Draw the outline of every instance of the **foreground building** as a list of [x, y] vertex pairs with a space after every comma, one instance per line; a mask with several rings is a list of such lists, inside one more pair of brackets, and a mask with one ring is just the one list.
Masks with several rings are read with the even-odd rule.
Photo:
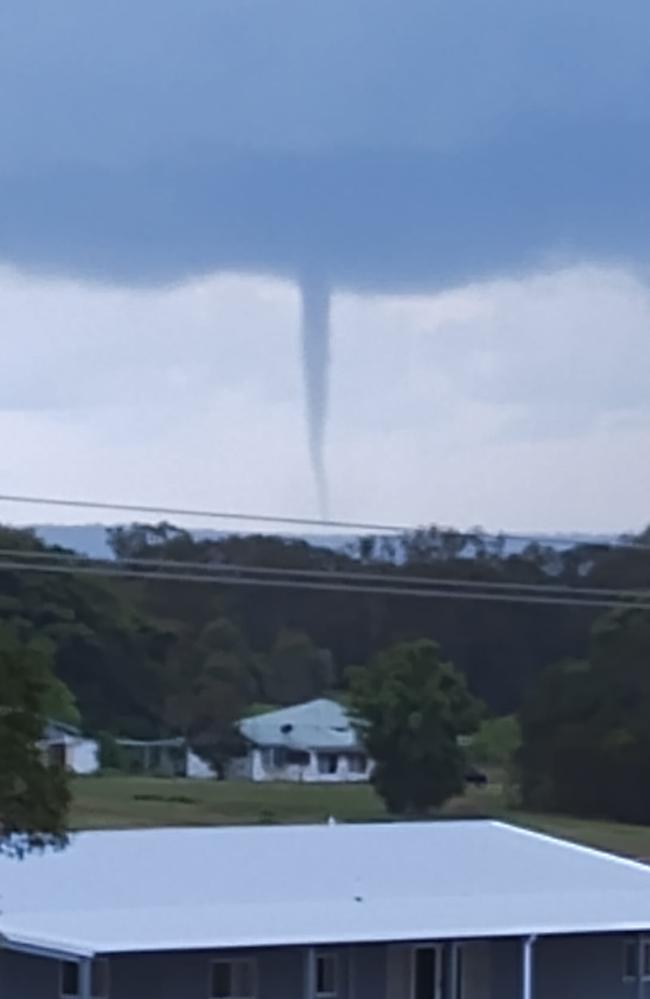
[[16, 999], [641, 999], [650, 987], [650, 871], [641, 865], [488, 820], [436, 823], [157, 830], [79, 834], [64, 852], [30, 856], [21, 862], [0, 857], [0, 995]]
[[292, 781], [338, 783], [367, 781], [371, 774], [371, 762], [345, 709], [337, 702], [327, 699], [316, 700], [243, 719], [237, 726], [246, 743], [245, 755], [232, 761], [228, 773], [229, 778], [259, 781]]

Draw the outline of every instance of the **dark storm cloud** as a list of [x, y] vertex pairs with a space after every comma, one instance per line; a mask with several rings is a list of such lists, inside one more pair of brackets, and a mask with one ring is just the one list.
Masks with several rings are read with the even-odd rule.
[[324, 5], [295, 0], [189, 0], [143, 0], [97, 5], [79, 1], [22, 0], [3, 11], [0, 27], [0, 253], [5, 261], [129, 282], [168, 280], [219, 267], [291, 274], [319, 271], [338, 287], [433, 286], [534, 264], [551, 252], [593, 257], [644, 258], [649, 238], [650, 111], [649, 8], [646, 0], [630, 0], [623, 11], [598, 0], [545, 0], [409, 0], [332, 0]]

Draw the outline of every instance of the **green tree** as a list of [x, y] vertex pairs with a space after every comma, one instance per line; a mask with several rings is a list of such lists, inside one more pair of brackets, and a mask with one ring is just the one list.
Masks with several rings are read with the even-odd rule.
[[449, 663], [443, 661], [437, 644], [427, 639], [397, 644], [380, 654], [367, 668], [351, 670], [351, 705], [369, 754], [375, 761], [374, 782], [377, 790], [392, 813], [422, 814], [463, 790], [464, 783], [464, 756], [457, 737], [475, 730], [480, 716], [479, 703], [469, 692], [463, 676]]
[[5, 624], [0, 624], [0, 849], [19, 852], [38, 847], [64, 844], [69, 794], [65, 774], [61, 769], [48, 766], [41, 757], [37, 744], [42, 734], [44, 707], [52, 687], [51, 650], [47, 643], [22, 640], [15, 630]]
[[166, 680], [166, 685], [170, 691], [165, 707], [166, 719], [171, 728], [181, 733], [196, 747], [220, 745], [224, 740], [229, 742], [234, 722], [243, 716], [246, 704], [254, 700], [259, 694], [258, 663], [237, 627], [226, 618], [219, 618], [206, 626], [196, 639], [192, 635], [175, 656]]
[[57, 677], [53, 675], [43, 697], [42, 712], [46, 718], [76, 727], [81, 727], [82, 721], [81, 715], [74, 696], [68, 687]]
[[97, 738], [99, 753], [99, 764], [102, 771], [128, 771], [128, 762], [127, 757], [123, 749], [118, 743], [114, 735], [109, 732], [99, 732]]
[[540, 674], [520, 712], [522, 742], [517, 760], [522, 801], [529, 808], [542, 811], [565, 811], [580, 814], [598, 814], [602, 790], [597, 777], [598, 762], [593, 754], [597, 740], [594, 731], [601, 698], [592, 665], [588, 661], [565, 660], [551, 666]]
[[507, 768], [511, 765], [520, 747], [521, 737], [519, 722], [516, 716], [509, 715], [495, 718], [487, 718], [482, 721], [476, 733], [471, 739], [468, 749], [468, 757], [477, 764]]
[[[86, 727], [92, 731], [106, 729], [149, 738], [159, 734], [162, 697], [161, 680], [168, 647], [175, 640], [163, 622], [153, 621], [141, 611], [137, 588], [128, 582], [14, 570], [0, 567], [0, 621], [10, 626], [26, 641], [49, 641], [53, 654], [52, 671], [73, 694]], [[0, 547], [34, 553], [66, 554], [63, 549], [46, 546], [29, 531], [0, 527]], [[74, 723], [74, 710], [52, 691], [51, 706], [43, 711]]]
[[585, 662], [564, 661], [541, 674], [521, 712], [522, 744], [520, 755], [520, 779], [523, 802], [528, 806], [641, 823], [650, 822], [650, 626], [650, 614], [644, 610], [628, 609], [607, 614], [594, 627], [589, 660]]
[[263, 676], [263, 687], [266, 700], [274, 704], [289, 705], [303, 702], [322, 696], [333, 684], [334, 672], [331, 654], [326, 650], [318, 649], [305, 633], [283, 628], [277, 636], [267, 660]]

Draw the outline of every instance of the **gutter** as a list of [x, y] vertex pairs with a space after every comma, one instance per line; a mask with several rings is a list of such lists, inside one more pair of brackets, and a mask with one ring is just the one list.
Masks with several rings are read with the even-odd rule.
[[93, 959], [96, 955], [95, 951], [87, 947], [74, 944], [57, 944], [51, 945], [47, 943], [11, 935], [12, 934], [0, 933], [0, 948], [32, 956], [61, 961], [72, 961], [78, 963], [88, 959]]

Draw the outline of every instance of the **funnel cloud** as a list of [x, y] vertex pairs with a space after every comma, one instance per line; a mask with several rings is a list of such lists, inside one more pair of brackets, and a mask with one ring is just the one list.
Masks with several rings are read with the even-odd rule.
[[315, 479], [321, 516], [327, 519], [329, 504], [327, 477], [324, 450], [327, 419], [330, 355], [330, 287], [322, 278], [308, 277], [302, 280], [300, 284], [302, 312], [301, 324], [308, 442], [310, 458]]

